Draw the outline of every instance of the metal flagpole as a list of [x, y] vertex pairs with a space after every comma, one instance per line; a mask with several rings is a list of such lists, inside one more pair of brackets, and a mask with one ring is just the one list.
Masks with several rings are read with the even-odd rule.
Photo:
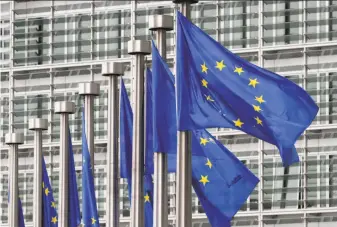
[[119, 125], [118, 121], [119, 111], [118, 97], [119, 99], [118, 90], [118, 77], [122, 75], [124, 72], [122, 63], [112, 62], [107, 62], [102, 65], [102, 76], [106, 76], [109, 77], [108, 102], [108, 132], [107, 155], [107, 196], [108, 196], [106, 201], [107, 205], [107, 226], [118, 227], [119, 225], [119, 165], [118, 142], [118, 133]]
[[9, 151], [9, 195], [10, 193], [9, 200], [9, 226], [19, 226], [18, 217], [18, 162], [18, 146], [19, 144], [23, 144], [24, 140], [23, 138], [23, 134], [19, 133], [9, 133], [5, 135], [5, 143], [10, 146]]
[[131, 189], [132, 193], [131, 202], [131, 227], [144, 227], [144, 184], [143, 175], [144, 177], [144, 136], [145, 132], [144, 127], [145, 120], [144, 111], [144, 78], [145, 62], [144, 55], [151, 54], [151, 46], [149, 41], [137, 40], [130, 40], [128, 43], [128, 53], [131, 55], [135, 55], [135, 74], [133, 75], [134, 79], [135, 88], [134, 99], [134, 109], [133, 132], [133, 142], [132, 165], [132, 185]]
[[48, 121], [45, 119], [38, 118], [34, 119], [30, 119], [29, 122], [29, 129], [34, 131], [35, 136], [34, 147], [34, 183], [34, 191], [33, 196], [34, 200], [33, 207], [33, 219], [34, 227], [42, 227], [43, 223], [42, 202], [42, 161], [43, 157], [42, 150], [42, 131], [48, 129]]
[[68, 227], [68, 215], [69, 211], [68, 206], [68, 189], [69, 179], [68, 180], [69, 165], [69, 114], [73, 114], [75, 111], [75, 105], [73, 102], [64, 101], [60, 102], [55, 102], [55, 113], [60, 114], [60, 147], [59, 164], [60, 162], [59, 171], [59, 205], [58, 209], [59, 217], [59, 226]]
[[[191, 132], [187, 131], [178, 131], [178, 135], [177, 142], [178, 146], [177, 153], [177, 175], [176, 194], [177, 192], [176, 201], [176, 225], [180, 227], [191, 227], [192, 225], [192, 171]], [[179, 6], [182, 14], [189, 19], [190, 18], [191, 4], [199, 1], [195, 0], [174, 0], [173, 2], [180, 5]]]
[[94, 96], [98, 96], [100, 91], [100, 88], [99, 84], [91, 82], [87, 82], [83, 83], [79, 83], [79, 94], [84, 97], [84, 105], [85, 125], [85, 129], [88, 147], [90, 155], [91, 163], [92, 170], [94, 171], [94, 147], [95, 149], [94, 142]]
[[[168, 172], [167, 155], [164, 153], [155, 152], [154, 155], [154, 215], [153, 213], [154, 221], [154, 226], [159, 227], [167, 227], [168, 225]], [[149, 30], [155, 31], [158, 50], [164, 60], [166, 60], [166, 31], [173, 30], [173, 17], [166, 15], [154, 15], [149, 17]], [[159, 75], [153, 75], [156, 76], [161, 76]]]

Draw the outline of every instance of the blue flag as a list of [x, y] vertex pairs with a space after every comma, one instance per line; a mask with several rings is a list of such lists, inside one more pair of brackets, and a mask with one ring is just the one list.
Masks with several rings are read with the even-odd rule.
[[42, 164], [43, 171], [42, 174], [42, 186], [43, 190], [42, 194], [43, 208], [43, 226], [46, 227], [54, 227], [58, 226], [58, 221], [57, 208], [56, 203], [54, 199], [51, 185], [49, 179], [44, 158], [43, 157]]
[[120, 131], [119, 129], [120, 137], [120, 174], [122, 178], [131, 179], [132, 174], [131, 169], [132, 171], [132, 133], [133, 115], [132, 110], [126, 89], [122, 79], [121, 78], [120, 87]]
[[[257, 177], [243, 165], [241, 161], [239, 160], [209, 133], [205, 130], [192, 130], [192, 185], [201, 203], [210, 222], [213, 227], [219, 227], [230, 226], [230, 221], [247, 199], [256, 186], [259, 181]], [[161, 91], [161, 94], [166, 94], [157, 97], [153, 105], [161, 105], [161, 107], [154, 107], [155, 110], [159, 110], [159, 114], [155, 115], [159, 118], [163, 117], [160, 112], [168, 112], [173, 116], [166, 116], [167, 121], [164, 125], [170, 125], [170, 127], [176, 127], [175, 102], [175, 97], [173, 81], [173, 76], [163, 60], [160, 56], [156, 47], [152, 44], [152, 64], [154, 76], [158, 82], [153, 83], [154, 89]], [[158, 135], [155, 139], [163, 135], [162, 140], [155, 141], [162, 151], [166, 151], [177, 146], [176, 133], [172, 130], [165, 131], [164, 129], [158, 129]], [[157, 118], [153, 121], [161, 122]], [[167, 101], [159, 101], [162, 98]], [[165, 137], [167, 141], [163, 143]]]
[[96, 199], [95, 194], [94, 180], [92, 171], [90, 155], [88, 147], [87, 140], [85, 132], [85, 125], [84, 112], [82, 112], [82, 164], [83, 162], [82, 171], [82, 216], [84, 226], [99, 226], [99, 219], [98, 215]]
[[[164, 139], [160, 141], [163, 142], [168, 140], [164, 138], [167, 134], [159, 134], [167, 132], [166, 130], [162, 130], [159, 124], [155, 122], [154, 123], [155, 117], [152, 115], [157, 114], [164, 118], [159, 119], [166, 122], [164, 115], [169, 116], [168, 112], [164, 114], [165, 110], [162, 111], [163, 115], [158, 114], [153, 108], [153, 104], [155, 96], [159, 91], [153, 91], [152, 83], [155, 81], [159, 82], [156, 77], [152, 79], [152, 74], [151, 70], [147, 68], [146, 73], [146, 140], [145, 163], [145, 174], [154, 174], [154, 152], [162, 152], [167, 153], [168, 167], [168, 172], [170, 173], [176, 171], [176, 148], [170, 147], [170, 150], [162, 150], [158, 146], [158, 137], [160, 136]], [[176, 126], [171, 126], [171, 133], [177, 133]], [[170, 141], [165, 144], [167, 146], [174, 144]], [[160, 94], [164, 97], [167, 94]], [[164, 100], [163, 102], [170, 101], [168, 100]], [[167, 103], [168, 105], [172, 103]], [[167, 111], [172, 111], [171, 109]]]
[[177, 91], [178, 99], [177, 104], [178, 130], [190, 130], [217, 127], [234, 128], [277, 146], [280, 152], [283, 163], [286, 166], [299, 161], [294, 145], [298, 138], [311, 123], [318, 112], [318, 108], [310, 96], [299, 86], [285, 78], [267, 70], [250, 63], [229, 51], [192, 23], [179, 12], [177, 12]]
[[196, 155], [192, 157], [192, 185], [201, 203], [210, 222], [213, 227], [222, 227], [227, 225], [222, 224], [228, 222], [228, 226], [230, 226], [230, 221], [245, 202], [256, 186], [258, 184], [259, 180], [249, 169], [207, 131], [205, 130], [194, 130], [192, 133], [192, 149], [197, 151], [199, 153], [204, 153], [204, 157]]
[[153, 148], [155, 152], [159, 152], [176, 153], [177, 136], [169, 137], [177, 133], [177, 125], [171, 123], [176, 121], [176, 115], [171, 113], [177, 108], [172, 109], [176, 104], [174, 82], [174, 78], [170, 70], [167, 65], [163, 60], [160, 55], [153, 41], [152, 42], [152, 70], [154, 75], [153, 78], [153, 84], [152, 88], [153, 98], [153, 131], [154, 137], [153, 144]]
[[19, 227], [25, 227], [24, 217], [23, 212], [21, 200], [19, 198], [19, 205], [18, 203], [19, 208], [18, 206], [19, 212]]
[[68, 129], [69, 137], [68, 136], [69, 142], [69, 176], [68, 174], [69, 186], [68, 188], [69, 192], [68, 196], [69, 200], [69, 205], [68, 203], [69, 208], [69, 212], [68, 219], [69, 227], [77, 227], [81, 222], [81, 218], [79, 201], [77, 184], [75, 166], [74, 156], [73, 151], [72, 140], [71, 136], [70, 129]]
[[[126, 178], [128, 182], [128, 186], [129, 198], [131, 202], [131, 198], [132, 192], [131, 193], [132, 176], [131, 172], [132, 168], [132, 126], [133, 116], [131, 107], [127, 92], [124, 85], [123, 80], [121, 80], [120, 92], [120, 154], [121, 160], [120, 164], [121, 176], [122, 178]], [[144, 193], [145, 223], [145, 227], [153, 227], [153, 184], [151, 174], [145, 174], [144, 179]]]
[[[18, 216], [19, 220], [18, 220], [19, 222], [19, 227], [25, 227], [24, 218], [23, 212], [22, 205], [20, 198], [18, 200], [19, 218]], [[8, 195], [8, 203], [9, 201], [10, 196], [9, 198], [9, 192]]]

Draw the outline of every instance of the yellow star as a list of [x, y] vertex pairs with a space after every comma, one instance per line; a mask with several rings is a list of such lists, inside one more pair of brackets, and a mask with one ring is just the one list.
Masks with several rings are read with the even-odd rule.
[[145, 203], [148, 202], [150, 202], [150, 197], [147, 193], [144, 197]]
[[92, 224], [95, 224], [97, 220], [93, 217], [91, 218]]
[[263, 124], [262, 125], [262, 120], [258, 118], [260, 117], [255, 117], [257, 118], [253, 118], [257, 121], [257, 124], [262, 126]]
[[48, 197], [49, 191], [48, 186], [45, 190], [46, 197], [47, 195]]
[[209, 159], [207, 159], [207, 163], [205, 165], [209, 166], [210, 170], [212, 168], [212, 164]]
[[207, 74], [207, 71], [208, 69], [205, 63], [201, 65], [202, 71], [203, 72]]
[[45, 186], [43, 181], [42, 184], [42, 188], [46, 187]]
[[51, 222], [54, 224], [58, 223], [57, 222], [57, 217], [55, 216], [54, 218], [53, 216]]
[[208, 82], [204, 79], [200, 82], [202, 82], [202, 86], [206, 87], [207, 89], [207, 86]]
[[200, 144], [204, 145], [204, 146], [208, 143], [206, 142], [210, 142], [208, 140], [204, 138], [200, 138]]
[[208, 177], [209, 176], [202, 176], [201, 174], [201, 180], [200, 178], [199, 182], [203, 183], [204, 186], [209, 182]]
[[235, 121], [233, 121], [235, 124], [235, 126], [241, 128], [244, 123], [242, 122], [241, 121], [239, 118]]
[[237, 74], [242, 75], [240, 74], [244, 72], [244, 71], [242, 67], [235, 67], [235, 68], [234, 72], [239, 73]]
[[265, 100], [263, 100], [263, 95], [259, 96], [261, 97], [256, 97], [255, 95], [255, 100], [259, 102], [260, 104], [265, 102]]
[[250, 82], [249, 81], [249, 86], [251, 86], [255, 88], [257, 84], [259, 84], [259, 82], [257, 80], [257, 78], [253, 79], [249, 78]]
[[205, 95], [207, 101], [214, 102], [214, 101], [209, 94], [208, 96]]
[[55, 208], [56, 210], [56, 204], [53, 200], [51, 203], [51, 207]]
[[262, 108], [261, 110], [260, 106], [253, 105], [254, 110], [258, 112], [262, 111]]
[[223, 71], [221, 70], [227, 66], [225, 65], [223, 60], [220, 62], [216, 61], [216, 68], [217, 68], [221, 71]]

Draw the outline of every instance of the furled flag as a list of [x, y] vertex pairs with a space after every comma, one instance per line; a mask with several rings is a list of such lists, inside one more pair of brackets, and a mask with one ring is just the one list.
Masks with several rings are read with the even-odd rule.
[[69, 201], [69, 212], [68, 219], [69, 227], [79, 227], [77, 226], [81, 224], [81, 218], [79, 201], [77, 184], [75, 166], [74, 156], [71, 136], [70, 129], [68, 129], [69, 137], [68, 135], [69, 143], [69, 171], [68, 175], [69, 185], [68, 189], [69, 191], [68, 195]]
[[[120, 163], [121, 177], [127, 179], [128, 183], [129, 198], [131, 202], [131, 190], [132, 176], [131, 172], [132, 168], [132, 126], [133, 116], [131, 106], [123, 80], [121, 80], [120, 91], [120, 153], [121, 161]], [[145, 223], [145, 227], [153, 227], [153, 187], [152, 178], [150, 174], [145, 174], [144, 179], [144, 195]]]
[[51, 185], [49, 179], [44, 158], [42, 158], [42, 166], [43, 170], [42, 175], [42, 186], [43, 190], [42, 194], [43, 210], [43, 226], [46, 227], [54, 227], [58, 226], [58, 221], [57, 208], [56, 203], [54, 199]]
[[[192, 130], [192, 185], [201, 203], [210, 222], [213, 227], [219, 227], [230, 226], [230, 221], [247, 199], [256, 186], [259, 181], [255, 175], [244, 166], [240, 160], [239, 160], [209, 133], [205, 130]], [[153, 105], [162, 105], [153, 108], [160, 111], [155, 115], [158, 119], [152, 120], [155, 122], [160, 122], [166, 119], [165, 125], [176, 126], [176, 112], [173, 76], [166, 64], [160, 56], [156, 47], [152, 43], [152, 52], [153, 82], [154, 89], [166, 95], [165, 96], [158, 96]], [[157, 131], [158, 135], [155, 139], [163, 135], [162, 140], [155, 141], [162, 151], [166, 151], [177, 146], [175, 130], [167, 131], [159, 129]], [[167, 116], [158, 113], [166, 112], [173, 114], [171, 116]], [[167, 101], [160, 102], [161, 97]], [[165, 137], [167, 141], [163, 143]]]
[[[19, 197], [18, 201], [19, 217], [19, 221], [18, 219], [19, 223], [19, 227], [25, 227], [24, 217], [23, 213], [22, 204], [20, 199]], [[8, 193], [8, 201], [9, 203], [9, 198], [10, 198]]]
[[18, 206], [19, 212], [19, 227], [25, 227], [24, 217], [23, 212], [21, 200], [19, 198], [19, 208]]
[[82, 171], [82, 221], [85, 226], [100, 226], [99, 221], [96, 199], [95, 194], [94, 180], [92, 170], [90, 155], [88, 147], [86, 135], [85, 130], [85, 126], [84, 109], [82, 115], [82, 164], [83, 162]]
[[176, 75], [178, 130], [190, 130], [217, 127], [234, 128], [277, 146], [280, 152], [283, 164], [287, 166], [300, 160], [294, 146], [295, 142], [303, 132], [312, 122], [318, 111], [318, 107], [310, 96], [299, 86], [287, 79], [265, 69], [259, 67], [243, 59], [229, 51], [192, 23], [178, 11], [177, 14], [177, 75]]

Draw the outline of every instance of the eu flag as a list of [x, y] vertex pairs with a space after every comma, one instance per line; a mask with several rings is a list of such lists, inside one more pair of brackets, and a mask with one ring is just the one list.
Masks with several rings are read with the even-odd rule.
[[218, 127], [234, 128], [277, 146], [280, 151], [283, 162], [286, 166], [299, 161], [294, 145], [298, 138], [311, 123], [318, 112], [318, 108], [312, 99], [303, 89], [287, 79], [274, 73], [250, 63], [229, 51], [184, 17], [181, 13], [177, 12], [177, 84], [178, 130], [188, 130]]
[[43, 210], [43, 226], [46, 227], [54, 227], [58, 226], [58, 221], [57, 208], [56, 203], [54, 199], [51, 185], [49, 179], [44, 158], [43, 157], [42, 164], [43, 171], [42, 174], [42, 186], [43, 190], [42, 194]]
[[[18, 202], [19, 218], [19, 227], [25, 227], [24, 218], [23, 212], [22, 205], [20, 198], [19, 197]], [[10, 198], [8, 193], [8, 200], [9, 202], [9, 198]]]
[[153, 110], [153, 135], [154, 133], [153, 148], [155, 152], [176, 153], [177, 145], [177, 136], [169, 137], [177, 134], [177, 125], [171, 123], [176, 121], [176, 115], [171, 113], [176, 110], [171, 108], [176, 106], [174, 82], [174, 78], [167, 64], [163, 60], [160, 55], [153, 41], [152, 42], [152, 70], [154, 74], [152, 84], [153, 84], [152, 89], [153, 98], [152, 96]]
[[82, 171], [82, 221], [85, 226], [100, 226], [99, 221], [96, 199], [95, 194], [94, 180], [92, 170], [90, 155], [87, 143], [87, 140], [85, 132], [85, 124], [84, 113], [82, 110], [82, 164], [83, 162]]
[[258, 184], [259, 180], [249, 169], [207, 131], [205, 130], [194, 130], [192, 133], [192, 150], [198, 150], [197, 153], [203, 153], [203, 156], [192, 156], [192, 185], [201, 203], [210, 222], [213, 227], [222, 227], [227, 225], [222, 224], [228, 222], [228, 227], [230, 221], [245, 202], [256, 186]]
[[[254, 189], [259, 181], [257, 177], [243, 165], [241, 161], [239, 160], [209, 133], [206, 130], [201, 129], [192, 131], [192, 185], [201, 203], [210, 222], [213, 227], [219, 227], [230, 226], [230, 221], [235, 214], [245, 202], [248, 197]], [[175, 102], [175, 98], [173, 80], [173, 76], [160, 56], [154, 44], [152, 47], [153, 72], [158, 72], [152, 76], [160, 81], [153, 84], [154, 88], [160, 90], [163, 95], [157, 97], [157, 101], [153, 104], [162, 106], [153, 108], [161, 112], [165, 107], [167, 112], [172, 114], [165, 119], [170, 119], [165, 124], [171, 127], [176, 127]], [[163, 151], [176, 147], [176, 132], [173, 130], [165, 132], [165, 129], [159, 129], [158, 134], [162, 133], [167, 141], [164, 144], [159, 138], [156, 142], [161, 145]], [[167, 101], [159, 102], [162, 97]], [[157, 114], [159, 118], [163, 115]], [[154, 118], [154, 122], [159, 121]], [[169, 142], [173, 143], [168, 146]]]
[[[131, 202], [131, 190], [132, 176], [131, 172], [132, 168], [132, 126], [133, 116], [131, 106], [123, 80], [121, 80], [120, 91], [120, 153], [121, 161], [120, 163], [121, 177], [127, 179], [128, 183], [129, 198]], [[151, 174], [145, 174], [144, 179], [144, 193], [145, 223], [145, 227], [153, 227], [153, 184]]]
[[[152, 83], [156, 81], [160, 83], [156, 77], [153, 78], [151, 70], [148, 67], [146, 70], [146, 129], [146, 139], [145, 162], [145, 174], [154, 174], [154, 152], [162, 152], [167, 153], [168, 169], [169, 174], [176, 171], [176, 147], [173, 147], [176, 142], [176, 138], [173, 139], [173, 141], [168, 141], [166, 136], [167, 134], [165, 130], [155, 122], [164, 121], [168, 120], [164, 116], [157, 113], [152, 107], [157, 107], [153, 104], [157, 91], [153, 90]], [[160, 148], [158, 146], [158, 137], [162, 138], [164, 139], [160, 141], [166, 144]], [[176, 133], [176, 126], [171, 126], [170, 133]], [[165, 110], [161, 111], [168, 116], [171, 114], [165, 112]], [[172, 146], [168, 149], [160, 149], [166, 147], [164, 146]], [[166, 94], [162, 93], [160, 94], [164, 97], [165, 96], [170, 97]], [[172, 104], [165, 102], [170, 100], [166, 100], [162, 102], [164, 102], [168, 105]], [[164, 117], [157, 120], [155, 119], [158, 117]], [[166, 111], [172, 111], [171, 109]], [[154, 114], [158, 114], [155, 117]], [[159, 134], [163, 132], [165, 134]], [[154, 67], [153, 69], [156, 74]], [[164, 92], [165, 90], [161, 91]]]
[[69, 212], [68, 219], [69, 227], [77, 227], [81, 222], [80, 208], [78, 194], [77, 182], [76, 175], [75, 166], [74, 155], [73, 151], [72, 140], [70, 132], [70, 130], [68, 127], [68, 131], [69, 135], [68, 137], [69, 143], [69, 171], [68, 175], [69, 185], [68, 190], [69, 190], [68, 194], [69, 202], [68, 206], [69, 208]]

